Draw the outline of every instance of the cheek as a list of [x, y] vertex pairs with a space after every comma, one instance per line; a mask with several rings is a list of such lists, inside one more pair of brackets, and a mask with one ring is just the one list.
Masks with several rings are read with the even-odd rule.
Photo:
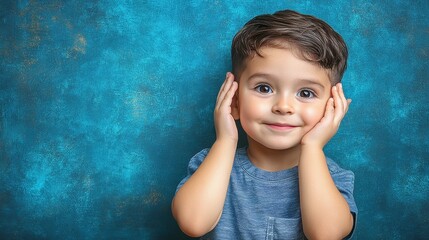
[[318, 107], [314, 107], [305, 109], [302, 113], [302, 116], [305, 123], [310, 126], [313, 127], [321, 120], [323, 116], [325, 111], [325, 107], [319, 106]]
[[244, 91], [239, 92], [238, 102], [240, 118], [240, 119], [244, 120], [249, 118], [251, 119], [257, 117], [258, 115], [261, 111], [261, 105], [256, 98], [253, 97], [248, 93]]
[[254, 123], [259, 122], [263, 119], [264, 119], [267, 114], [267, 104], [257, 100], [258, 99], [254, 98], [247, 96], [248, 97], [243, 97], [239, 98], [239, 116], [240, 122], [243, 128], [246, 132], [251, 132], [252, 128], [253, 125], [254, 127]]
[[[239, 113], [241, 121], [245, 121], [249, 119], [253, 119], [253, 118], [257, 117], [259, 110], [258, 111], [258, 106], [254, 104], [251, 100], [252, 99], [246, 99], [246, 104], [242, 104], [243, 102], [244, 101], [240, 101], [241, 104], [239, 104]], [[254, 107], [249, 107], [252, 106]]]

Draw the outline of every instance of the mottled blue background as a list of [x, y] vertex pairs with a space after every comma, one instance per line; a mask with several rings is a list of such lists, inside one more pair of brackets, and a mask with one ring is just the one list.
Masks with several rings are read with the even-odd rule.
[[232, 37], [243, 24], [255, 15], [288, 8], [315, 15], [327, 21], [345, 38], [350, 50], [349, 68], [343, 80], [345, 89], [353, 102], [339, 132], [326, 148], [326, 154], [356, 173], [355, 196], [360, 210], [355, 239], [427, 239], [429, 232], [429, 127], [429, 83], [429, 5], [427, 1], [266, 1], [112, 1], [9, 1], [0, 2], [0, 239], [184, 239], [170, 214], [170, 202], [177, 184], [186, 173], [186, 167], [190, 157], [202, 148], [210, 146], [214, 138], [212, 111], [217, 91], [230, 67], [229, 49]]

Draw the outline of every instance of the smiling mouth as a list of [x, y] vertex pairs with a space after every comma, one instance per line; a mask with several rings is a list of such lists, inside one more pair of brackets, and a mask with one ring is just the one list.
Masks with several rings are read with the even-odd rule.
[[267, 123], [266, 125], [270, 128], [276, 130], [286, 131], [287, 130], [291, 130], [297, 127], [298, 126], [289, 125], [289, 124], [273, 123]]

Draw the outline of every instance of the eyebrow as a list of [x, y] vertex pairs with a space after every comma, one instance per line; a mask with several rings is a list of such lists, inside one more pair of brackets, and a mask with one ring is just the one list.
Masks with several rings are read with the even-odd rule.
[[299, 79], [300, 82], [305, 82], [307, 84], [316, 85], [320, 87], [321, 89], [325, 89], [325, 86], [318, 82], [318, 81], [310, 79]]
[[[250, 81], [251, 81], [255, 78], [264, 78], [269, 80], [273, 79], [272, 80], [280, 81], [279, 80], [276, 76], [270, 74], [264, 73], [256, 73], [252, 75], [247, 79]], [[300, 85], [303, 81], [305, 85], [306, 84], [316, 85], [322, 89], [325, 89], [325, 86], [317, 81], [312, 79], [303, 78], [298, 79]]]
[[249, 80], [252, 80], [254, 78], [260, 78], [273, 79], [278, 80], [276, 79], [278, 78], [273, 75], [265, 73], [254, 73], [256, 74], [252, 74], [249, 78]]

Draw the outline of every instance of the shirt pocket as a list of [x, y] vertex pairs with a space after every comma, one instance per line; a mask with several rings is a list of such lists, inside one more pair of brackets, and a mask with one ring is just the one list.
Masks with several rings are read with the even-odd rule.
[[303, 233], [301, 218], [282, 218], [268, 217], [268, 222], [266, 236], [265, 240], [285, 240], [283, 239], [292, 240], [297, 240], [306, 239]]

